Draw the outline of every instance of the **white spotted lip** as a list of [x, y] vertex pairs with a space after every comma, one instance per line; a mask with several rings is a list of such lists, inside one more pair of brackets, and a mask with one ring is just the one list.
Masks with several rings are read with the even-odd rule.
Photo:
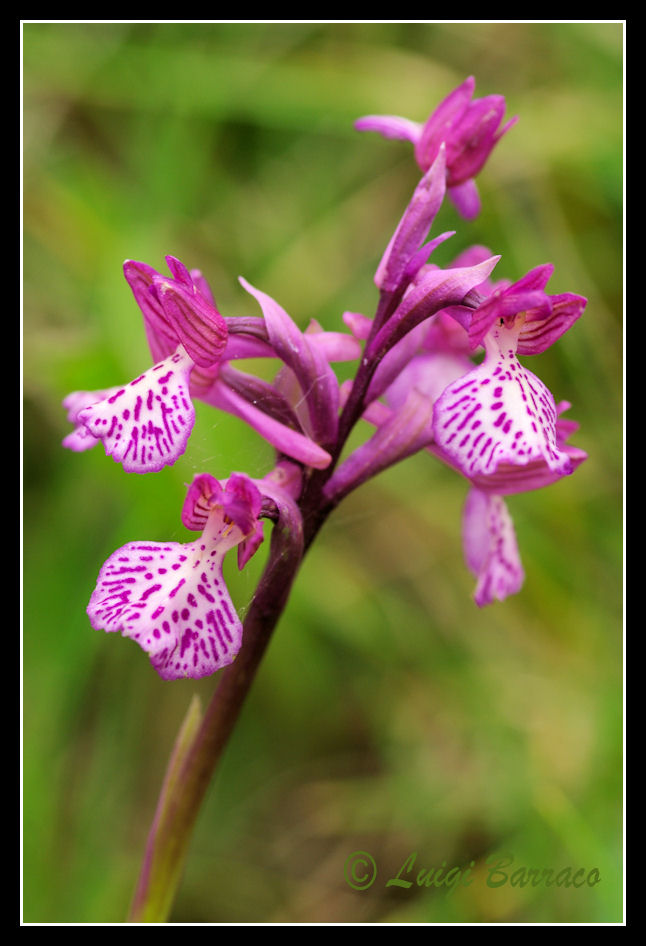
[[492, 345], [489, 336], [486, 356], [481, 365], [448, 386], [436, 403], [434, 408], [433, 429], [436, 444], [444, 453], [468, 477], [492, 475], [501, 462], [522, 466], [542, 459], [553, 473], [561, 476], [573, 471], [570, 457], [557, 445], [555, 402], [550, 392], [539, 378], [519, 364], [515, 352], [515, 344], [500, 348], [498, 340]]

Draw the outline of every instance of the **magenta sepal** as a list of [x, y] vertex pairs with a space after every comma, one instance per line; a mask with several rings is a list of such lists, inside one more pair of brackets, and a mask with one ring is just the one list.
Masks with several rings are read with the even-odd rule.
[[477, 347], [497, 321], [502, 319], [511, 327], [517, 315], [528, 310], [535, 310], [537, 318], [548, 318], [551, 312], [551, 300], [544, 290], [554, 270], [553, 264], [544, 264], [532, 270], [515, 283], [501, 288], [495, 288], [473, 313], [469, 327], [469, 337], [472, 348]]
[[502, 135], [516, 122], [517, 118], [513, 118], [498, 130], [505, 111], [505, 100], [503, 96], [493, 95], [471, 100], [475, 89], [475, 80], [471, 77], [447, 96], [427, 119], [415, 147], [416, 160], [421, 168], [426, 168], [431, 164], [442, 142], [446, 143], [447, 152], [448, 186], [453, 187], [473, 178], [482, 168], [493, 148]]
[[241, 647], [242, 625], [233, 605], [222, 576], [224, 553], [255, 534], [261, 498], [253, 482], [243, 474], [233, 474], [223, 488], [213, 479], [206, 525], [200, 539], [190, 543], [131, 542], [117, 550], [102, 567], [87, 610], [93, 627], [131, 637], [150, 655], [153, 666], [163, 679], [200, 678], [211, 674], [232, 662]]
[[[459, 319], [468, 330], [470, 343], [473, 348], [482, 343], [485, 337], [495, 324], [501, 320], [510, 328], [515, 328], [518, 334], [517, 353], [524, 355], [541, 353], [562, 336], [582, 314], [587, 302], [584, 297], [571, 293], [550, 296], [544, 290], [554, 270], [553, 264], [545, 264], [535, 268], [513, 284], [502, 282], [493, 287], [467, 320]], [[485, 285], [480, 290], [487, 290]]]
[[148, 264], [131, 260], [126, 260], [123, 265], [124, 276], [132, 291], [135, 299], [143, 315], [145, 332], [151, 353], [155, 362], [161, 361], [173, 353], [176, 349], [179, 342], [176, 330], [167, 317], [160, 303], [152, 291], [153, 278], [160, 274]]
[[145, 263], [129, 260], [124, 263], [124, 275], [143, 314], [146, 335], [153, 358], [157, 361], [161, 361], [177, 349], [178, 344], [182, 344], [195, 363], [205, 367], [218, 363], [227, 341], [227, 329], [225, 321], [216, 308], [211, 291], [199, 270], [194, 270], [195, 279], [181, 261], [171, 255], [165, 257], [173, 278], [166, 277]]
[[471, 76], [449, 93], [431, 113], [425, 123], [421, 126], [419, 139], [415, 142], [415, 157], [419, 166], [423, 168], [430, 166], [438, 150], [443, 142], [450, 142], [458, 130], [460, 120], [465, 113], [475, 90], [475, 78]]
[[517, 593], [523, 585], [524, 576], [513, 523], [504, 500], [501, 496], [485, 493], [473, 488], [468, 493], [463, 515], [463, 539], [466, 564], [478, 580], [474, 595], [475, 604], [482, 607], [496, 600], [502, 601], [509, 595]]
[[205, 368], [215, 364], [220, 360], [227, 342], [227, 329], [225, 321], [218, 311], [209, 303], [193, 285], [190, 275], [186, 270], [186, 276], [190, 281], [190, 288], [183, 282], [160, 276], [153, 276], [152, 290], [161, 305], [168, 320], [175, 329], [179, 340], [195, 364]]
[[294, 374], [298, 380], [308, 411], [312, 435], [316, 442], [325, 446], [333, 443], [337, 433], [339, 396], [337, 379], [323, 353], [315, 343], [311, 343], [308, 336], [301, 331], [282, 307], [267, 294], [257, 289], [240, 276], [240, 283], [260, 304], [267, 326], [269, 341], [276, 354]]

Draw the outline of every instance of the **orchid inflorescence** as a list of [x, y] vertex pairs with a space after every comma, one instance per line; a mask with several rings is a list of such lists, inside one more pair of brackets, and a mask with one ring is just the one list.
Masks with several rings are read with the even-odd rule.
[[[481, 246], [470, 247], [445, 268], [428, 262], [433, 250], [454, 233], [427, 238], [446, 193], [466, 220], [478, 215], [480, 201], [474, 178], [515, 118], [500, 128], [506, 106], [502, 95], [473, 99], [474, 83], [470, 77], [444, 100], [423, 125], [397, 116], [366, 116], [355, 127], [412, 142], [423, 175], [375, 271], [379, 302], [373, 319], [352, 311], [342, 314], [347, 332], [327, 332], [314, 322], [304, 332], [275, 300], [241, 278], [242, 287], [257, 301], [261, 315], [223, 317], [202, 273], [167, 255], [168, 277], [144, 263], [127, 260], [123, 272], [140, 308], [154, 365], [128, 383], [94, 392], [76, 391], [63, 401], [74, 428], [63, 444], [78, 452], [99, 444], [128, 472], [154, 473], [183, 455], [195, 420], [194, 398], [239, 417], [276, 449], [275, 467], [259, 480], [237, 471], [221, 481], [204, 472], [190, 483], [181, 515], [182, 523], [202, 536], [192, 543], [133, 541], [115, 551], [103, 565], [87, 609], [92, 626], [137, 640], [162, 678], [204, 677], [231, 663], [242, 646], [243, 628], [222, 576], [225, 553], [237, 546], [238, 566], [242, 569], [263, 542], [263, 518], [284, 530], [300, 531], [306, 549], [329, 513], [349, 493], [382, 470], [419, 451], [428, 451], [470, 482], [462, 525], [466, 563], [478, 580], [473, 598], [480, 607], [519, 591], [524, 578], [514, 530], [504, 496], [545, 486], [574, 471], [587, 455], [566, 442], [578, 425], [563, 417], [570, 404], [557, 403], [542, 381], [520, 364], [517, 356], [543, 353], [581, 316], [587, 300], [573, 293], [547, 294], [552, 264], [539, 265], [515, 283], [490, 278], [500, 258]], [[281, 364], [272, 384], [238, 369], [235, 361], [250, 358], [276, 359]], [[360, 418], [375, 426], [373, 435], [341, 460], [348, 436]], [[355, 378], [340, 385], [331, 364], [357, 360]]]

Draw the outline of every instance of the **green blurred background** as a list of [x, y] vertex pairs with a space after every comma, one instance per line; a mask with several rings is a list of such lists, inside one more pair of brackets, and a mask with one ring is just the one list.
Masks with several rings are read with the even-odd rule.
[[[424, 454], [380, 476], [338, 508], [309, 554], [198, 822], [172, 922], [618, 922], [622, 915], [622, 539], [622, 24], [322, 23], [26, 24], [24, 39], [24, 912], [25, 922], [121, 922], [126, 914], [169, 750], [193, 693], [208, 701], [216, 680], [163, 683], [135, 644], [91, 629], [84, 611], [100, 565], [117, 546], [134, 539], [190, 541], [178, 518], [187, 484], [196, 472], [265, 474], [272, 450], [245, 426], [200, 404], [188, 451], [174, 467], [146, 477], [128, 475], [99, 448], [76, 455], [59, 446], [68, 429], [60, 402], [70, 390], [102, 388], [130, 379], [150, 363], [141, 320], [120, 268], [128, 256], [162, 269], [168, 252], [203, 270], [225, 315], [260, 313], [236, 281], [240, 274], [276, 298], [303, 327], [312, 318], [340, 330], [343, 309], [372, 314], [377, 296], [371, 276], [418, 177], [409, 145], [353, 132], [352, 120], [367, 113], [396, 113], [421, 121], [467, 74], [476, 76], [476, 95], [501, 93], [520, 122], [498, 146], [479, 178], [484, 212], [469, 225], [445, 205], [433, 229], [458, 231], [433, 257], [442, 265], [476, 241], [503, 255], [495, 274], [515, 279], [538, 263], [555, 262], [550, 292], [575, 291], [590, 299], [584, 316], [561, 341], [530, 364], [582, 425], [573, 441], [591, 456], [576, 473], [548, 490], [509, 498], [527, 577], [521, 594], [481, 611], [471, 602], [474, 582], [463, 563], [460, 530], [466, 483]], [[594, 888], [486, 887], [485, 862], [497, 850], [514, 854], [514, 866], [598, 868], [603, 881]], [[453, 891], [384, 886], [414, 850], [420, 867], [475, 865], [473, 885]], [[369, 891], [355, 892], [344, 881], [344, 861], [358, 848], [372, 853], [380, 873]], [[243, 615], [263, 563], [261, 552], [242, 574], [228, 561], [231, 593]]]

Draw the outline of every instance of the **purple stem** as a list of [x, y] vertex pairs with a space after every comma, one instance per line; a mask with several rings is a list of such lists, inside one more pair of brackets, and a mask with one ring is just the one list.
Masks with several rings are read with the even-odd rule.
[[[147, 843], [144, 860], [129, 916], [129, 922], [164, 922], [169, 911], [192, 830], [204, 796], [219, 760], [231, 734], [274, 629], [286, 604], [290, 589], [303, 557], [303, 535], [299, 525], [301, 516], [281, 515], [280, 507], [272, 534], [270, 556], [244, 622], [243, 645], [234, 662], [222, 672], [218, 685], [190, 747], [186, 750], [177, 777], [173, 779], [168, 797], [162, 791]], [[171, 758], [169, 776], [174, 764]], [[167, 776], [166, 784], [172, 780]]]

